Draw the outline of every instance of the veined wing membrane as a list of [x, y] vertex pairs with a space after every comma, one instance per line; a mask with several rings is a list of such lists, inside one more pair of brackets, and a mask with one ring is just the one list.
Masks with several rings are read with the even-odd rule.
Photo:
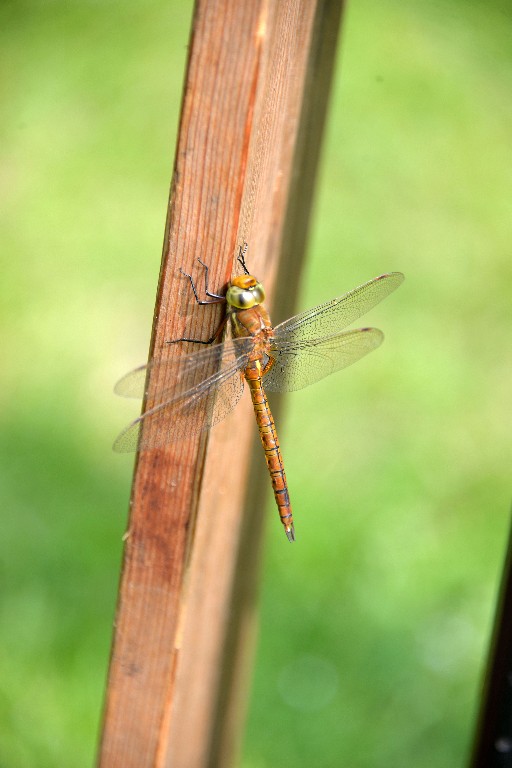
[[364, 328], [341, 333], [321, 339], [277, 340], [271, 345], [271, 354], [275, 359], [275, 363], [263, 379], [265, 389], [272, 392], [294, 391], [305, 387], [336, 371], [349, 366], [370, 352], [382, 343], [384, 336], [380, 330], [373, 328]]
[[404, 281], [404, 276], [398, 272], [392, 272], [377, 277], [341, 296], [295, 316], [278, 325], [274, 330], [275, 341], [287, 341], [316, 339], [337, 334], [376, 305], [398, 287]]
[[114, 391], [127, 396], [140, 396], [147, 393], [149, 408], [119, 435], [113, 446], [116, 452], [128, 452], [161, 446], [207, 429], [222, 420], [235, 407], [243, 391], [243, 378], [239, 372], [247, 365], [248, 355], [255, 343], [249, 338], [238, 338], [176, 359], [174, 364], [167, 360], [154, 360], [149, 365], [137, 369], [121, 379]]
[[125, 375], [114, 385], [114, 392], [120, 396], [139, 399], [151, 394], [152, 398], [161, 402], [165, 400], [174, 400], [218, 371], [221, 365], [231, 361], [235, 358], [241, 358], [240, 367], [244, 367], [245, 357], [252, 348], [253, 342], [245, 337], [229, 340], [221, 344], [216, 344], [188, 354], [177, 354], [168, 358], [152, 360], [149, 364], [138, 367]]

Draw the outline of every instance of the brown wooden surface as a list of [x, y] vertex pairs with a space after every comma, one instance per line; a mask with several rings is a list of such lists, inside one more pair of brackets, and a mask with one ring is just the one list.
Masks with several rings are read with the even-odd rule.
[[[245, 396], [232, 415], [210, 433], [140, 454], [136, 464], [98, 764], [104, 768], [187, 767], [231, 765], [238, 745], [247, 689], [248, 667], [253, 642], [257, 575], [265, 510], [258, 494], [245, 501], [255, 429], [249, 400]], [[278, 272], [289, 276], [285, 292], [290, 304], [298, 278], [340, 12], [340, 3], [303, 0], [201, 0], [196, 4], [150, 356], [180, 355], [180, 351], [164, 342], [185, 334], [197, 338], [208, 338], [220, 320], [222, 308], [197, 306], [179, 266], [201, 279], [197, 255], [210, 265], [210, 289], [219, 291], [234, 271], [237, 246], [249, 242], [248, 265], [265, 283], [270, 310], [277, 294], [274, 288]], [[259, 453], [253, 460], [261, 477], [265, 462]], [[288, 545], [274, 509], [276, 534]], [[278, 268], [278, 258], [284, 250], [288, 263]]]

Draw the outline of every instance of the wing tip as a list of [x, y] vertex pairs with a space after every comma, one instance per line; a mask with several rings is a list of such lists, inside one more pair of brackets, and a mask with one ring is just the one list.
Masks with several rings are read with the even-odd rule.
[[392, 271], [390, 272], [381, 274], [376, 278], [374, 278], [378, 281], [393, 278], [396, 283], [396, 288], [405, 280], [405, 276], [402, 272], [396, 271]]
[[131, 453], [139, 449], [140, 427], [141, 417], [139, 417], [122, 430], [116, 438], [112, 446], [112, 450], [116, 453]]
[[365, 327], [358, 329], [353, 329], [357, 333], [361, 332], [364, 333], [370, 333], [375, 336], [376, 339], [380, 339], [382, 341], [384, 338], [384, 334], [382, 330], [374, 327]]

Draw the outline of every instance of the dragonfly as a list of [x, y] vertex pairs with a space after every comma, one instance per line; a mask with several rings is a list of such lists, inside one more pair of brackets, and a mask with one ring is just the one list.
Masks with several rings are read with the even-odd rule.
[[[180, 270], [189, 280], [197, 304], [224, 303], [226, 310], [221, 326], [208, 340], [181, 338], [166, 343], [191, 343], [202, 345], [203, 349], [171, 359], [156, 359], [124, 376], [115, 386], [115, 393], [127, 397], [146, 397], [146, 410], [120, 433], [113, 446], [118, 453], [155, 448], [207, 430], [222, 421], [239, 402], [246, 382], [249, 390], [278, 510], [288, 541], [295, 542], [295, 529], [285, 470], [277, 433], [266, 392], [282, 392], [298, 390], [352, 364], [379, 346], [385, 337], [379, 329], [368, 327], [345, 331], [348, 326], [395, 290], [405, 279], [399, 271], [383, 274], [342, 295], [299, 314], [273, 327], [265, 305], [265, 293], [262, 283], [248, 271], [245, 260], [246, 244], [237, 257], [244, 274], [233, 277], [224, 294], [209, 291], [207, 264], [198, 259], [204, 270], [204, 292], [208, 299], [201, 299], [192, 275]], [[229, 320], [231, 327], [231, 338], [218, 342], [220, 335]]]

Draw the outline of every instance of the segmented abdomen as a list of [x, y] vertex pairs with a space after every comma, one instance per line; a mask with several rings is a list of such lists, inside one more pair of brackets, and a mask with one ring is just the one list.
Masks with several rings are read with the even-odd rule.
[[250, 391], [259, 431], [270, 475], [275, 498], [278, 507], [280, 518], [289, 541], [294, 541], [294, 527], [292, 513], [284, 467], [274, 422], [268, 403], [261, 379], [261, 365], [259, 361], [254, 361], [246, 368], [244, 372]]

